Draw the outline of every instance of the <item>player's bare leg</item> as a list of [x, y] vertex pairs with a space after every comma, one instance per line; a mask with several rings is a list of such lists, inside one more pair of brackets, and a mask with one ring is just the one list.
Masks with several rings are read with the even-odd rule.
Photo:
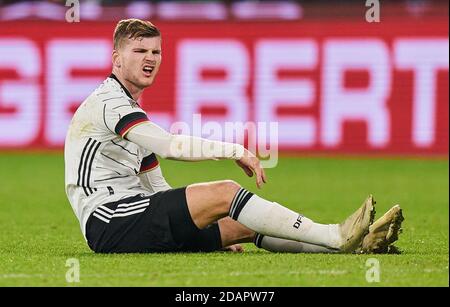
[[246, 227], [240, 223], [226, 216], [228, 214], [219, 208], [223, 207], [228, 208], [234, 194], [238, 191], [240, 187], [232, 181], [221, 181], [195, 184], [187, 186], [186, 193], [188, 207], [192, 218], [197, 227], [201, 229], [214, 222], [218, 221], [221, 237], [222, 245], [226, 251], [241, 252], [243, 250], [239, 243], [252, 242], [255, 236], [255, 232]]
[[230, 180], [225, 180], [221, 181], [218, 181], [188, 185], [186, 189], [186, 196], [189, 212], [196, 226], [201, 229], [222, 218], [227, 216], [230, 206], [235, 194], [239, 191], [240, 187], [238, 184]]
[[222, 246], [223, 246], [228, 250], [235, 252], [240, 252], [244, 250], [238, 243], [248, 243], [253, 242], [255, 237], [256, 233], [238, 222], [234, 220], [229, 217], [224, 217], [218, 221], [221, 237]]
[[232, 181], [219, 181], [215, 182], [198, 184], [188, 186], [186, 190], [186, 196], [189, 210], [192, 218], [197, 227], [202, 228], [228, 215], [251, 230], [269, 236], [313, 244], [343, 252], [353, 252], [358, 246], [367, 233], [374, 216], [374, 202], [372, 196], [368, 197], [361, 207], [352, 215], [341, 224], [333, 224], [327, 225], [315, 223], [311, 220], [277, 203], [268, 201], [242, 188], [236, 183]]

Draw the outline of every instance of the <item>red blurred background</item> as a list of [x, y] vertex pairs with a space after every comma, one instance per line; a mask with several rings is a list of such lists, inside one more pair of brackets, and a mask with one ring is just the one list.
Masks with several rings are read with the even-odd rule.
[[[423, 2], [418, 9], [409, 2], [398, 2], [394, 5], [381, 5], [380, 22], [367, 23], [365, 16], [367, 9], [361, 2], [351, 1], [342, 6], [323, 1], [318, 4], [295, 2], [299, 10], [287, 17], [259, 14], [250, 19], [237, 14], [234, 4], [224, 3], [225, 16], [217, 19], [189, 15], [194, 8], [187, 16], [167, 17], [156, 3], [148, 13], [149, 17], [163, 32], [163, 62], [157, 81], [143, 95], [141, 103], [151, 119], [168, 129], [171, 123], [178, 121], [192, 122], [192, 114], [201, 112], [203, 122], [277, 122], [280, 150], [300, 153], [389, 154], [434, 156], [448, 154], [449, 138], [449, 79], [448, 2]], [[80, 22], [66, 22], [63, 17], [68, 8], [60, 5], [53, 18], [35, 15], [36, 10], [19, 18], [8, 18], [7, 5], [0, 8], [0, 133], [0, 149], [62, 148], [66, 129], [73, 111], [111, 71], [110, 59], [113, 29], [117, 21], [132, 16], [122, 3], [112, 15], [110, 6], [103, 6], [103, 13], [95, 20], [81, 16]]]

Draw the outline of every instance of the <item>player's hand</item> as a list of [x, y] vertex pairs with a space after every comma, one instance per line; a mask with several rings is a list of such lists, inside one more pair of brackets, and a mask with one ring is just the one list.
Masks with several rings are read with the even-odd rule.
[[244, 252], [244, 248], [239, 244], [236, 244], [232, 245], [222, 248], [222, 252], [223, 251], [238, 253], [242, 253]]
[[249, 177], [252, 177], [254, 173], [255, 175], [256, 173], [256, 184], [258, 188], [261, 188], [263, 183], [266, 183], [266, 176], [264, 170], [261, 166], [260, 164], [260, 160], [248, 150], [245, 150], [244, 155], [241, 159], [236, 161], [236, 162], [245, 172]]

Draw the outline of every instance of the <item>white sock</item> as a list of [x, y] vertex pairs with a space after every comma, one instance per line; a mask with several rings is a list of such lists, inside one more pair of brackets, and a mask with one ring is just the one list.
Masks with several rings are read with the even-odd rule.
[[256, 232], [264, 235], [313, 244], [335, 249], [339, 248], [340, 242], [340, 237], [337, 223], [327, 225], [315, 223], [311, 220], [277, 203], [268, 201], [242, 188], [237, 193], [234, 198], [231, 205], [229, 216]]
[[336, 253], [337, 250], [327, 248], [322, 246], [301, 242], [266, 236], [260, 234], [256, 234], [254, 242], [258, 248], [262, 248], [268, 251], [275, 252], [300, 253]]

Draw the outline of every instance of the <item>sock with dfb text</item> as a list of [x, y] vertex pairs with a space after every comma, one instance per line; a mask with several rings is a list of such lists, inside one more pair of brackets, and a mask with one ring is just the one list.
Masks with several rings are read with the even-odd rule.
[[282, 206], [277, 203], [268, 201], [250, 192], [242, 187], [236, 194], [233, 199], [230, 207], [229, 216], [255, 232], [268, 236], [312, 244], [334, 249], [339, 248], [340, 240], [338, 225], [334, 224], [325, 225], [316, 223], [302, 215]]

